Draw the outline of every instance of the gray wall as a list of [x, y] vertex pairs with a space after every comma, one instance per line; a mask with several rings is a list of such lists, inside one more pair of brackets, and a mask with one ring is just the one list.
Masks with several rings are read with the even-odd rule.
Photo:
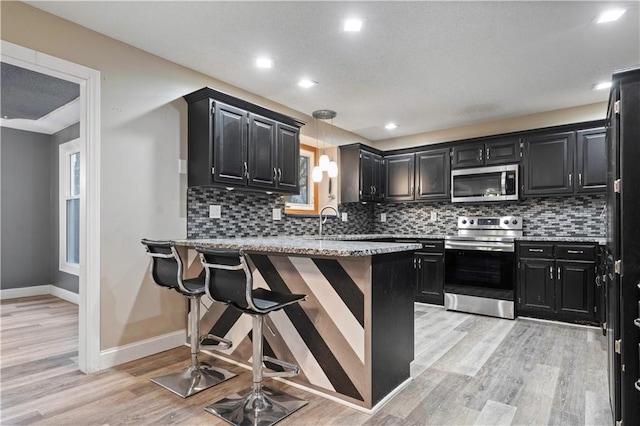
[[51, 284], [72, 292], [78, 294], [79, 290], [79, 277], [59, 270], [59, 199], [58, 195], [59, 187], [58, 183], [59, 179], [58, 175], [59, 165], [59, 145], [72, 140], [78, 138], [80, 133], [79, 123], [77, 123], [51, 135], [52, 163], [52, 174], [51, 178], [52, 186], [52, 204], [51, 227], [52, 231], [51, 246], [52, 259], [51, 260]]
[[0, 158], [1, 211], [0, 217], [1, 261], [0, 289], [8, 289], [51, 284], [78, 294], [79, 281], [77, 276], [59, 271], [59, 257], [58, 164], [58, 149], [59, 145], [79, 137], [79, 122], [53, 135], [43, 134], [1, 127]]
[[0, 160], [1, 186], [1, 242], [2, 247], [0, 288], [5, 289], [51, 284], [50, 268], [52, 255], [50, 248], [52, 237], [51, 216], [53, 212], [51, 189], [51, 139], [49, 135], [6, 128], [1, 128]]

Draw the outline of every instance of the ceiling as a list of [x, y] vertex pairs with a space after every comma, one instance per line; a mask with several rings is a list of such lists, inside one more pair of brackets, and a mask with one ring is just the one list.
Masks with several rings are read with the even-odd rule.
[[53, 134], [79, 121], [80, 112], [79, 103], [79, 85], [74, 83], [17, 66], [4, 62], [0, 64], [0, 84], [2, 88], [2, 95], [0, 99], [0, 126], [41, 133]]
[[[337, 2], [290, 1], [276, 2], [161, 1], [123, 2], [80, 1], [27, 1], [31, 5], [154, 54], [310, 115], [313, 110], [328, 108], [339, 112], [333, 124], [372, 141], [605, 101], [609, 91], [592, 91], [593, 84], [610, 78], [613, 71], [640, 63], [640, 19], [639, 2], [558, 1], [420, 2], [389, 1]], [[606, 7], [621, 6], [628, 10], [619, 21], [596, 25], [595, 19]], [[365, 19], [364, 29], [358, 33], [342, 33], [340, 23], [351, 16]], [[256, 57], [264, 55], [274, 59], [274, 67], [269, 70], [255, 68]], [[307, 90], [296, 85], [301, 77], [319, 82]], [[383, 128], [389, 121], [399, 125], [394, 131]]]

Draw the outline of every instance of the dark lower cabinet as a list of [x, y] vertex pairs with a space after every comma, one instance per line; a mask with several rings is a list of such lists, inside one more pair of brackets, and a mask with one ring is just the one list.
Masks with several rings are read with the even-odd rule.
[[415, 253], [414, 262], [414, 266], [416, 270], [416, 302], [444, 305], [444, 261], [445, 257], [444, 248], [444, 242], [441, 240], [426, 240], [421, 242], [423, 247], [421, 251]]
[[518, 315], [537, 317], [562, 321], [593, 324], [598, 322], [595, 296], [596, 278], [596, 259], [598, 246], [594, 244], [544, 243], [527, 243], [519, 243], [518, 254]]

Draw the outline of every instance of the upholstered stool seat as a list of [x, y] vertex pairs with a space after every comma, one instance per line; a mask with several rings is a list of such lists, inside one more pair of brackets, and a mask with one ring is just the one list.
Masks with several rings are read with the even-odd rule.
[[[269, 426], [277, 422], [304, 406], [308, 402], [290, 395], [262, 386], [263, 377], [292, 377], [299, 373], [299, 366], [263, 355], [263, 333], [264, 317], [269, 313], [304, 300], [306, 295], [277, 292], [261, 288], [253, 289], [253, 279], [245, 254], [242, 250], [219, 250], [198, 247], [197, 250], [206, 273], [205, 278], [205, 290], [212, 300], [228, 304], [241, 311], [252, 316], [252, 386], [220, 400], [206, 407], [205, 410], [235, 425]], [[285, 371], [279, 372], [263, 372], [263, 365], [265, 361], [280, 367]]]
[[214, 386], [237, 375], [224, 369], [200, 361], [198, 357], [202, 341], [216, 341], [215, 347], [226, 349], [232, 346], [231, 341], [209, 334], [200, 337], [200, 307], [201, 297], [206, 293], [204, 273], [194, 279], [183, 279], [183, 262], [172, 241], [157, 241], [142, 239], [142, 244], [146, 247], [147, 253], [152, 258], [151, 269], [151, 275], [155, 283], [163, 287], [176, 291], [189, 299], [190, 314], [188, 319], [191, 351], [191, 364], [186, 370], [150, 379], [155, 383], [171, 391], [184, 398]]

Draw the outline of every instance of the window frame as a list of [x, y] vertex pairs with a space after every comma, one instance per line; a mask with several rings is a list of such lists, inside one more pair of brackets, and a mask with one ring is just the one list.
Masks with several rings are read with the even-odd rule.
[[316, 148], [305, 144], [300, 144], [300, 156], [304, 156], [309, 158], [307, 174], [309, 182], [308, 188], [310, 189], [311, 193], [308, 198], [312, 202], [308, 204], [303, 204], [291, 203], [287, 201], [287, 197], [285, 197], [285, 214], [302, 215], [318, 215], [318, 183], [312, 181], [312, 172], [313, 168], [316, 164], [317, 150]]
[[60, 144], [58, 149], [59, 155], [58, 159], [59, 173], [58, 182], [59, 188], [58, 192], [59, 212], [59, 227], [58, 231], [59, 241], [59, 270], [63, 272], [78, 276], [80, 275], [80, 267], [79, 263], [71, 263], [67, 261], [67, 201], [77, 199], [82, 203], [80, 195], [82, 190], [79, 190], [77, 195], [71, 195], [71, 159], [72, 155], [77, 154], [81, 157], [80, 142], [79, 138]]

